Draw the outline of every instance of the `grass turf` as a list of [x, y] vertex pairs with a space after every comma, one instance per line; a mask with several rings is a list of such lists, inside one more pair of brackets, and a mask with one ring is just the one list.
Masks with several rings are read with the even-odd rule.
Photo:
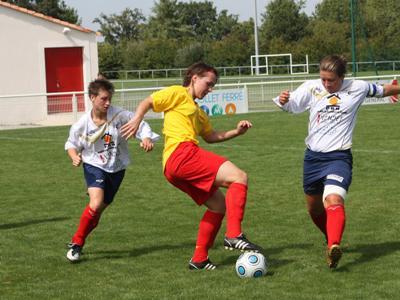
[[[223, 250], [223, 226], [209, 257], [220, 267], [214, 271], [189, 271], [187, 265], [194, 247], [198, 223], [205, 209], [196, 206], [185, 194], [172, 187], [162, 176], [161, 165], [162, 143], [150, 154], [142, 153], [136, 141], [131, 142], [132, 163], [113, 204], [105, 212], [98, 227], [88, 238], [81, 264], [70, 264], [65, 257], [65, 246], [76, 228], [82, 210], [87, 203], [82, 168], [73, 168], [63, 149], [69, 127], [57, 127], [0, 131], [2, 165], [1, 169], [0, 210], [0, 298], [7, 299], [193, 299], [271, 298], [276, 299], [384, 299], [395, 298], [400, 291], [400, 247], [398, 214], [400, 207], [398, 196], [399, 178], [399, 105], [362, 106], [359, 116], [354, 138], [354, 159], [353, 182], [346, 204], [347, 223], [343, 241], [344, 255], [337, 270], [330, 272], [325, 263], [325, 248], [322, 236], [307, 216], [302, 190], [302, 162], [308, 114], [292, 115], [280, 112], [216, 117], [212, 119], [215, 129], [231, 129], [240, 119], [247, 118], [253, 122], [254, 127], [245, 135], [221, 144], [202, 145], [206, 148], [227, 157], [249, 174], [249, 195], [243, 227], [249, 238], [263, 246], [269, 265], [268, 275], [260, 279], [248, 280], [238, 279], [233, 266], [240, 253]], [[149, 120], [154, 131], [161, 132], [161, 120]]]

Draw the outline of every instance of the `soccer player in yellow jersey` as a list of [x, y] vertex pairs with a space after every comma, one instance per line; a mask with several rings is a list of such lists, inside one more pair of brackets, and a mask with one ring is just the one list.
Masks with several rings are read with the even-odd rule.
[[[205, 205], [207, 210], [200, 222], [195, 251], [189, 263], [189, 268], [193, 270], [206, 269], [212, 270], [217, 267], [208, 259], [208, 250], [213, 244], [220, 227], [226, 211], [227, 217], [227, 229], [224, 241], [225, 248], [259, 252], [261, 248], [244, 237], [241, 227], [247, 195], [247, 187], [248, 181], [247, 174], [225, 158], [200, 148], [197, 137], [200, 136], [208, 143], [222, 142], [246, 133], [252, 125], [248, 120], [240, 121], [234, 129], [226, 131], [217, 131], [212, 128], [207, 115], [194, 100], [201, 99], [209, 93], [217, 82], [218, 76], [217, 70], [211, 66], [201, 62], [192, 65], [187, 69], [182, 86], [172, 86], [156, 92], [141, 102], [137, 108], [134, 117], [120, 129], [125, 139], [135, 135], [146, 112], [151, 109], [156, 112], [164, 112], [164, 125], [163, 132], [165, 139], [163, 158], [164, 175], [170, 183], [189, 195], [198, 205]], [[221, 192], [220, 187], [227, 188], [226, 196]]]

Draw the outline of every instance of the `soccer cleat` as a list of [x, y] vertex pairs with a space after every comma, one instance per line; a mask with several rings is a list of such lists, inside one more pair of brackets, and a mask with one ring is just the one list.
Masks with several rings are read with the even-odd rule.
[[80, 258], [82, 251], [82, 247], [76, 244], [70, 243], [67, 245], [69, 248], [68, 252], [67, 250], [67, 256], [66, 254], [67, 259], [71, 262], [77, 262], [81, 259]]
[[327, 251], [327, 261], [329, 268], [336, 268], [342, 256], [342, 251], [339, 245], [337, 244], [333, 244]]
[[193, 262], [191, 259], [189, 262], [189, 269], [192, 270], [212, 270], [216, 269], [216, 265], [215, 265], [208, 259], [202, 262]]
[[260, 252], [262, 248], [257, 245], [252, 243], [248, 240], [246, 238], [244, 234], [242, 234], [235, 238], [229, 238], [225, 237], [224, 239], [224, 243], [225, 249], [231, 250], [236, 249], [237, 249], [243, 252]]

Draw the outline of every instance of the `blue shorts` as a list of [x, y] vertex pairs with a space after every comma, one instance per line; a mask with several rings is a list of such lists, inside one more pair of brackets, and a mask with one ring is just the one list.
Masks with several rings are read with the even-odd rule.
[[304, 193], [311, 195], [319, 194], [323, 194], [324, 186], [327, 185], [335, 185], [344, 188], [347, 192], [352, 180], [352, 166], [353, 162], [351, 150], [335, 151], [325, 153], [312, 151], [308, 149], [305, 152], [303, 174], [303, 185]]
[[125, 170], [122, 170], [115, 173], [109, 173], [97, 167], [84, 163], [83, 165], [85, 180], [86, 178], [87, 187], [96, 187], [100, 188], [104, 190], [104, 202], [109, 205], [113, 200], [114, 197], [117, 192], [125, 174]]

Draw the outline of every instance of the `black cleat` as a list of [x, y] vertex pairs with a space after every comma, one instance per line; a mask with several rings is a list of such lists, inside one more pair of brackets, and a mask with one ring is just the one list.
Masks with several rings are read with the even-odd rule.
[[82, 247], [76, 244], [70, 243], [66, 246], [70, 249], [67, 252], [66, 256], [69, 261], [74, 263], [79, 261], [82, 251]]
[[261, 251], [261, 247], [257, 246], [259, 245], [254, 244], [248, 240], [246, 238], [244, 234], [242, 234], [235, 238], [229, 238], [225, 237], [224, 239], [224, 243], [225, 249], [231, 250], [235, 249], [239, 250], [243, 252], [259, 252]]
[[216, 269], [216, 265], [215, 265], [208, 259], [202, 262], [192, 262], [192, 260], [190, 260], [189, 265], [189, 269], [192, 270], [212, 270]]

